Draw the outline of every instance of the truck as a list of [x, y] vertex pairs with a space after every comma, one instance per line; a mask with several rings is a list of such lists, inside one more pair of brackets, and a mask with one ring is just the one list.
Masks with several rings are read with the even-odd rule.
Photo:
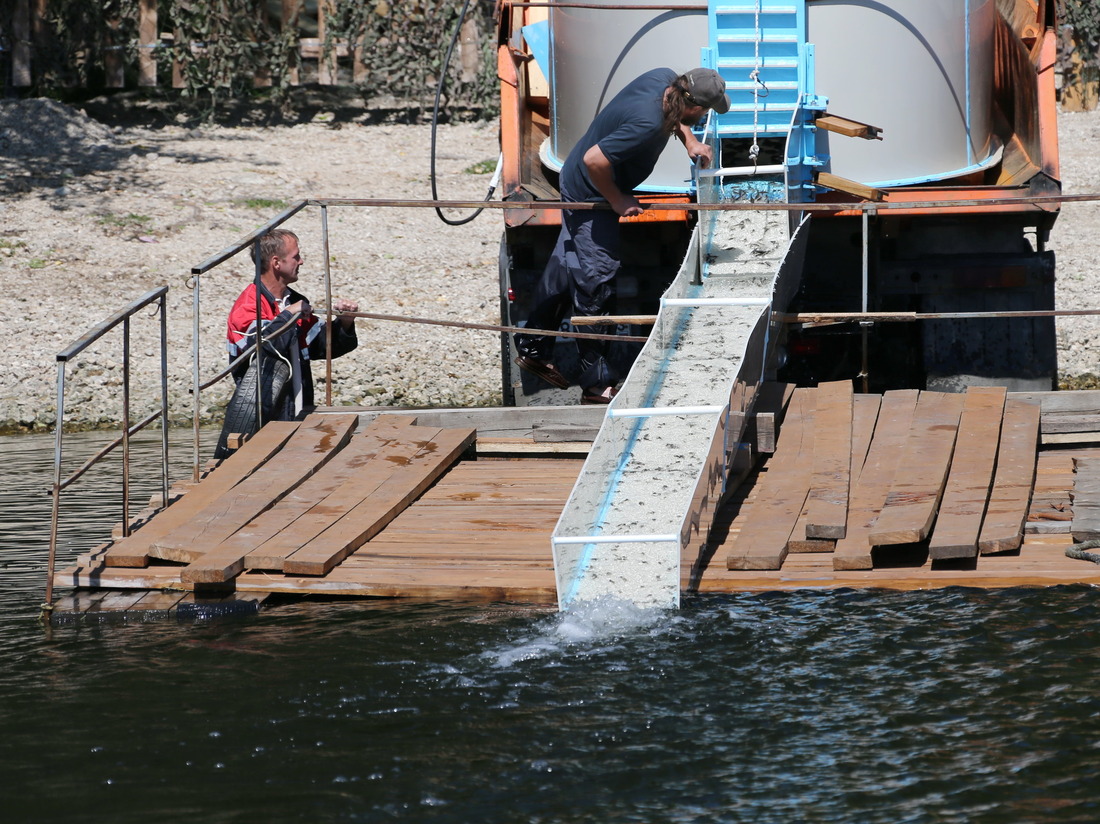
[[[559, 227], [557, 175], [567, 154], [602, 105], [639, 73], [665, 65], [681, 73], [697, 65], [715, 68], [726, 81], [731, 111], [708, 118], [697, 133], [715, 147], [715, 169], [692, 170], [680, 146], [672, 145], [637, 194], [642, 203], [661, 205], [623, 223], [623, 256], [614, 313], [625, 318], [617, 330], [624, 336], [645, 336], [647, 328], [627, 321], [651, 314], [684, 258], [700, 215], [700, 181], [706, 176], [721, 203], [787, 209], [792, 223], [809, 216], [803, 268], [764, 368], [770, 378], [802, 385], [851, 378], [863, 392], [908, 388], [960, 391], [971, 385], [1001, 385], [1013, 390], [1051, 390], [1058, 377], [1053, 311], [1055, 255], [1047, 246], [1059, 204], [1040, 199], [1060, 194], [1056, 117], [1056, 25], [1054, 0], [708, 0], [586, 0], [582, 2], [498, 1], [496, 17], [502, 156], [501, 195], [508, 203], [500, 248], [500, 301], [503, 326], [521, 326]], [[501, 335], [502, 386], [506, 405], [572, 404], [577, 389], [556, 390], [518, 371], [510, 334]], [[612, 345], [611, 358], [625, 374], [640, 345], [626, 341]], [[574, 347], [560, 339], [554, 360], [567, 375], [574, 367]]]

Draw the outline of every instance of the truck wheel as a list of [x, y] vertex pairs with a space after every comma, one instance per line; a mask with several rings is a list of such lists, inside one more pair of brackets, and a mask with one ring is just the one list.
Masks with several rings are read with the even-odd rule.
[[[256, 388], [257, 372], [255, 359], [253, 360], [235, 390], [227, 406], [223, 425], [214, 454], [215, 459], [220, 460], [231, 455], [233, 451], [227, 445], [229, 435], [235, 433], [250, 435], [256, 433], [256, 404], [257, 392]], [[280, 409], [289, 388], [290, 367], [283, 359], [273, 356], [263, 357], [263, 418], [265, 422], [271, 420], [275, 411]]]

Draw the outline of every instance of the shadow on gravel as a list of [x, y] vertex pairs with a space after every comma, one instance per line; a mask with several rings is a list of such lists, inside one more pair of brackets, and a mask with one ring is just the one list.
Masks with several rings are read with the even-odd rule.
[[[388, 99], [365, 100], [353, 89], [334, 87], [297, 87], [283, 106], [267, 98], [228, 101], [214, 110], [187, 104], [177, 93], [162, 91], [122, 92], [64, 103], [44, 98], [0, 100], [0, 196], [33, 192], [64, 194], [68, 182], [79, 178], [82, 186], [95, 190], [117, 189], [137, 185], [137, 176], [127, 169], [130, 160], [158, 151], [155, 131], [168, 127], [192, 129], [201, 137], [203, 127], [214, 125], [229, 127], [288, 126], [316, 121], [336, 130], [346, 124], [429, 123], [432, 115], [432, 94], [425, 94], [426, 104]], [[467, 122], [493, 114], [480, 109], [442, 106], [440, 123]], [[198, 153], [173, 151], [167, 155], [182, 163], [199, 164], [215, 159]], [[218, 140], [258, 140], [255, 135], [222, 132]]]

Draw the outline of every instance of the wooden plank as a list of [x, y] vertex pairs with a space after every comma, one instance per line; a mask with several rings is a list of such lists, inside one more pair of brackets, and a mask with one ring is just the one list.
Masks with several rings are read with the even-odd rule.
[[794, 389], [794, 384], [766, 381], [761, 384], [754, 399], [753, 412], [753, 422], [755, 427], [757, 451], [762, 454], [774, 453], [778, 430]]
[[873, 564], [870, 545], [867, 537], [885, 502], [886, 492], [893, 482], [899, 466], [899, 458], [907, 438], [919, 396], [918, 390], [898, 390], [885, 393], [865, 460], [850, 495], [847, 535], [837, 542], [833, 555], [834, 570], [856, 570], [871, 569]]
[[788, 553], [787, 546], [809, 491], [813, 437], [814, 395], [812, 389], [798, 388], [793, 395], [774, 455], [769, 461], [767, 471], [758, 487], [756, 500], [726, 559], [726, 568], [739, 570], [754, 569], [779, 569]]
[[894, 477], [881, 512], [870, 530], [868, 540], [871, 545], [879, 546], [911, 543], [924, 540], [928, 535], [943, 493], [954, 447], [964, 399], [962, 394], [924, 391], [920, 395], [904, 450], [897, 460], [903, 471]]
[[995, 475], [979, 540], [979, 550], [982, 555], [1015, 550], [1020, 547], [1033, 484], [1036, 476], [1036, 460], [1041, 410], [1037, 404], [1009, 397], [1006, 402]]
[[271, 422], [266, 425], [243, 447], [219, 465], [198, 485], [136, 532], [114, 545], [107, 551], [105, 559], [107, 566], [120, 567], [146, 567], [149, 562], [149, 554], [154, 543], [186, 525], [209, 505], [221, 499], [235, 486], [268, 461], [285, 443], [299, 427], [299, 422]]
[[[324, 526], [330, 524], [337, 516], [331, 511], [340, 509], [338, 503], [328, 502], [328, 497], [350, 481], [363, 466], [378, 457], [396, 439], [409, 436], [413, 429], [424, 429], [413, 426], [413, 418], [398, 416], [384, 416], [376, 419], [363, 432], [358, 434], [316, 474], [306, 480], [258, 518], [248, 523], [226, 538], [181, 572], [181, 580], [194, 583], [218, 583], [230, 580], [244, 569], [246, 556], [252, 569], [281, 569], [287, 553], [280, 555], [277, 561], [264, 558], [258, 550], [267, 541], [289, 530], [296, 521], [323, 506], [327, 513], [324, 517]], [[293, 544], [294, 550], [301, 544]]]
[[1071, 534], [1076, 542], [1092, 541], [1100, 537], [1100, 458], [1092, 457], [1085, 457], [1074, 460], [1075, 470], [1072, 495], [1073, 506]]
[[[853, 414], [851, 425], [852, 435], [849, 475], [852, 485], [862, 469], [865, 461], [879, 411], [882, 396], [866, 394], [854, 395]], [[818, 552], [833, 552], [836, 545], [836, 540], [806, 537], [806, 523], [809, 516], [809, 503], [808, 500], [788, 544], [788, 552], [793, 553]]]
[[816, 399], [812, 474], [805, 534], [807, 538], [841, 539], [845, 534], [852, 454], [853, 392], [851, 381], [834, 381], [819, 384]]
[[442, 430], [432, 442], [428, 443], [405, 465], [399, 467], [371, 496], [355, 507], [334, 525], [289, 557], [284, 567], [286, 573], [292, 575], [324, 575], [349, 554], [375, 535], [451, 466], [474, 441], [477, 433], [471, 429], [461, 430]]
[[156, 618], [166, 618], [170, 616], [186, 593], [178, 591], [150, 591], [144, 593], [142, 597], [132, 606], [130, 611], [134, 613], [140, 613], [141, 617]]
[[863, 199], [877, 202], [883, 200], [883, 194], [881, 190], [826, 172], [818, 172], [815, 176], [815, 183], [826, 188], [846, 193]]
[[815, 125], [819, 128], [846, 136], [881, 140], [881, 128], [868, 124], [831, 114], [826, 114], [815, 119]]
[[189, 563], [196, 561], [209, 550], [263, 513], [325, 465], [349, 440], [358, 420], [356, 415], [335, 416], [315, 414], [308, 416], [279, 453], [277, 459], [267, 462], [221, 497], [193, 516], [188, 523], [155, 541], [149, 549], [150, 555], [161, 559]]
[[410, 462], [444, 430], [434, 427], [417, 427], [409, 430], [408, 436], [391, 442], [373, 459], [358, 467], [355, 473], [307, 512], [254, 549], [245, 558], [245, 565], [254, 569], [284, 570], [289, 557], [330, 528], [342, 517], [353, 510], [390, 479], [400, 466]]
[[107, 591], [105, 596], [88, 607], [85, 614], [101, 614], [104, 618], [108, 613], [120, 619], [129, 610], [146, 594], [140, 591]]
[[993, 481], [1007, 391], [1002, 387], [970, 387], [965, 394], [957, 441], [945, 490], [929, 545], [929, 557], [933, 560], [976, 557], [981, 527]]

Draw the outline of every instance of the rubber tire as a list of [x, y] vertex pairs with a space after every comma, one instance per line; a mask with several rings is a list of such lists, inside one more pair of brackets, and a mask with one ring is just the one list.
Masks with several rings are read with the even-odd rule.
[[[224, 423], [213, 457], [219, 461], [234, 453], [227, 445], [229, 435], [236, 433], [251, 435], [257, 430], [256, 421], [256, 379], [257, 373], [255, 360], [253, 360], [234, 392], [226, 408]], [[289, 388], [290, 367], [283, 359], [273, 356], [263, 357], [263, 421], [272, 420], [274, 411], [279, 409]]]

